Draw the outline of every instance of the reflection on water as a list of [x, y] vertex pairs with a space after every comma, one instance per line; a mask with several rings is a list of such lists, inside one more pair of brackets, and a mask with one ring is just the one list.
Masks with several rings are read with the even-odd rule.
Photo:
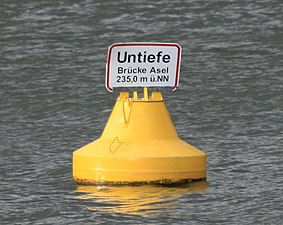
[[107, 213], [118, 213], [138, 215], [147, 217], [155, 214], [169, 210], [171, 211], [179, 205], [179, 200], [183, 195], [187, 195], [193, 193], [205, 193], [208, 186], [208, 181], [202, 181], [179, 186], [170, 187], [164, 186], [147, 185], [137, 186], [78, 186], [76, 191], [81, 194], [76, 198], [87, 201], [86, 206], [89, 210], [97, 211]]

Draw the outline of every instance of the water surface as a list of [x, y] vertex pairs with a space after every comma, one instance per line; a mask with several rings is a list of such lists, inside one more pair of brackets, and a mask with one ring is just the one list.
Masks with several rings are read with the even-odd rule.
[[[282, 162], [283, 131], [282, 126], [283, 104], [282, 94], [283, 84], [282, 67], [283, 63], [282, 12], [283, 4], [280, 0], [216, 1], [181, 1], [177, 0], [169, 1], [92, 1], [2, 0], [0, 11], [0, 154], [0, 181], [0, 224], [212, 224], [282, 224], [283, 193], [282, 180], [283, 175]], [[108, 93], [104, 86], [105, 66], [108, 46], [114, 43], [132, 41], [178, 42], [183, 48], [180, 82], [180, 88], [173, 93], [168, 90], [162, 90], [167, 105], [180, 137], [207, 153], [207, 183], [188, 185], [177, 187], [143, 186], [131, 187], [76, 186], [72, 180], [72, 152], [100, 136], [119, 92]]]

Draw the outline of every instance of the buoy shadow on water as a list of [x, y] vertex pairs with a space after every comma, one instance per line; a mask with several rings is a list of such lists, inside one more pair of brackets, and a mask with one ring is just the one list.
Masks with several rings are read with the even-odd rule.
[[192, 183], [172, 186], [168, 187], [159, 185], [124, 185], [121, 186], [117, 185], [112, 186], [94, 185], [79, 185], [75, 191], [79, 194], [76, 198], [84, 202], [87, 209], [100, 213], [117, 213], [135, 215], [146, 217], [148, 217], [160, 214], [173, 212], [179, 206], [181, 197], [196, 193], [206, 193], [209, 182], [203, 181]]
[[185, 142], [179, 138], [175, 128], [160, 92], [154, 92], [149, 96], [147, 88], [144, 88], [143, 98], [139, 98], [138, 93], [134, 92], [131, 98], [128, 92], [122, 92], [118, 98], [104, 130], [100, 138], [79, 149], [73, 153], [73, 173], [74, 181], [79, 184], [93, 184], [97, 183], [108, 184], [151, 184], [155, 183], [160, 184], [175, 184], [202, 180], [206, 180], [206, 154], [193, 146]]

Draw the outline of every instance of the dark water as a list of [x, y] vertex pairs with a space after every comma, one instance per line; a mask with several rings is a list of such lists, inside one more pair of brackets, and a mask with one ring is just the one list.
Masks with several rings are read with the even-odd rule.
[[[180, 1], [93, 1], [1, 0], [0, 7], [0, 164], [0, 224], [237, 224], [281, 224], [283, 219], [283, 168], [283, 131], [282, 127], [283, 103], [283, 28], [282, 14], [283, 4], [281, 0]], [[99, 137], [119, 93], [109, 94], [104, 87], [104, 80], [107, 49], [114, 42], [145, 41], [176, 42], [183, 46], [180, 86], [176, 92], [163, 91], [166, 102], [181, 138], [201, 149], [208, 154], [207, 175], [208, 183], [191, 184], [179, 187], [139, 186], [130, 187], [76, 186], [72, 181], [72, 151]]]

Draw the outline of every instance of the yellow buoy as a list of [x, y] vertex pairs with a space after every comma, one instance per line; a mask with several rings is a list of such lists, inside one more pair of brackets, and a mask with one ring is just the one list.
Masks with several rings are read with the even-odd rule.
[[121, 92], [104, 130], [100, 138], [77, 150], [73, 154], [73, 176], [76, 183], [94, 184], [107, 183], [156, 183], [167, 184], [200, 180], [205, 180], [206, 176], [206, 154], [189, 144], [183, 141], [179, 138], [162, 97], [161, 92], [153, 92], [151, 96], [148, 95], [147, 87], [145, 88], [143, 98], [139, 98], [136, 91], [131, 99], [128, 92]]

